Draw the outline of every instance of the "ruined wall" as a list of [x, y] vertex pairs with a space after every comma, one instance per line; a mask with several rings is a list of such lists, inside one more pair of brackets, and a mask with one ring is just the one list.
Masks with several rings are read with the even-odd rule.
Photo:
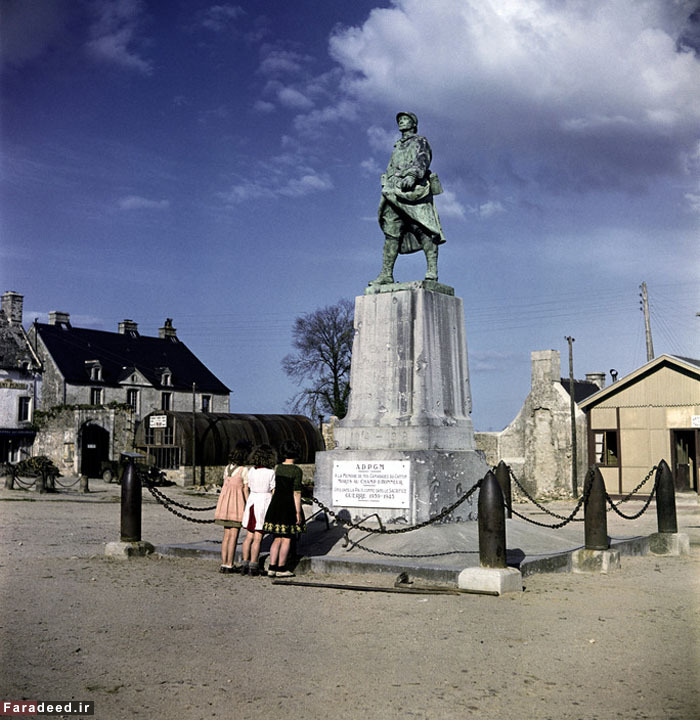
[[121, 452], [133, 451], [134, 423], [132, 414], [128, 408], [105, 408], [57, 406], [46, 411], [36, 413], [35, 420], [37, 432], [32, 451], [33, 456], [46, 455], [56, 464], [63, 475], [76, 475], [80, 472], [81, 442], [81, 429], [88, 423], [94, 423], [109, 432], [109, 443], [108, 460], [118, 460]]
[[[515, 475], [530, 493], [540, 496], [556, 496], [569, 494], [572, 487], [571, 460], [571, 431], [570, 396], [561, 384], [559, 351], [553, 350], [531, 352], [532, 370], [531, 389], [520, 411], [511, 424], [499, 433], [478, 433], [476, 437], [477, 447], [487, 452], [487, 460], [491, 466], [501, 460], [510, 466]], [[576, 408], [578, 489], [581, 489], [587, 466], [587, 445], [586, 420], [583, 412]]]

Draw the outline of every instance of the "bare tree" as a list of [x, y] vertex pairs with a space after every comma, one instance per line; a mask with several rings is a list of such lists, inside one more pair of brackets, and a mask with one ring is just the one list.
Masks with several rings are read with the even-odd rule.
[[353, 332], [353, 302], [343, 299], [334, 305], [325, 307], [296, 318], [293, 330], [293, 344], [295, 351], [282, 359], [282, 366], [286, 374], [300, 384], [308, 380], [308, 385], [290, 400], [290, 405], [296, 412], [304, 412], [314, 417], [324, 414], [335, 415], [340, 418], [345, 417], [350, 389], [349, 380]]

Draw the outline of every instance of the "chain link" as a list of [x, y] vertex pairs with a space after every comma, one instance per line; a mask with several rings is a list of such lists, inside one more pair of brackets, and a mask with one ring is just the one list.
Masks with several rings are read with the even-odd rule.
[[18, 476], [14, 476], [14, 482], [18, 484], [22, 489], [28, 489], [32, 487], [36, 484], [36, 479], [26, 483], [19, 478]]
[[[158, 503], [162, 505], [167, 510], [178, 517], [187, 521], [200, 524], [212, 524], [216, 521], [213, 519], [203, 519], [193, 518], [185, 515], [176, 510], [167, 502], [169, 499], [150, 485], [146, 484], [145, 486], [154, 497]], [[158, 497], [160, 493], [162, 497]]]
[[[646, 484], [652, 475], [659, 467], [655, 465], [649, 472], [645, 478], [629, 493], [624, 497], [619, 500], [616, 506], [612, 503], [612, 500], [608, 500], [611, 506], [611, 509], [615, 509], [625, 502], [629, 501], [633, 495], [637, 493], [637, 492], [642, 486]], [[656, 479], [655, 481], [655, 488], [656, 486]]]
[[54, 482], [58, 485], [63, 488], [69, 488], [74, 486], [80, 481], [80, 477], [76, 478], [76, 480], [71, 483], [62, 483], [58, 480], [57, 476], [55, 479], [54, 477]]
[[372, 549], [365, 546], [358, 542], [353, 544], [351, 549], [358, 548], [372, 554], [388, 557], [405, 558], [424, 558], [439, 557], [460, 554], [477, 554], [479, 550], [457, 550], [434, 553], [418, 554], [412, 554], [408, 553], [404, 554], [398, 553], [394, 553]]
[[402, 534], [416, 530], [441, 520], [452, 512], [465, 501], [480, 487], [482, 480], [479, 480], [475, 485], [456, 501], [451, 505], [444, 509], [437, 515], [427, 519], [427, 520], [415, 525], [402, 528], [388, 529], [381, 528], [379, 529], [361, 525], [356, 525], [347, 520], [342, 519], [338, 515], [316, 498], [312, 496], [311, 500], [315, 503], [326, 513], [334, 518], [338, 524], [347, 526], [351, 529], [355, 529], [374, 534]]
[[216, 505], [205, 507], [199, 507], [186, 504], [180, 503], [170, 498], [161, 491], [157, 489], [152, 483], [144, 482], [145, 485], [154, 496], [162, 499], [163, 503], [172, 506], [192, 511], [202, 511], [200, 512], [215, 510], [217, 506]]
[[529, 523], [542, 527], [550, 529], [558, 529], [563, 527], [573, 520], [588, 497], [590, 490], [591, 482], [588, 481], [593, 472], [589, 469], [584, 482], [584, 491], [571, 514], [567, 517], [557, 515], [543, 508], [549, 514], [562, 519], [562, 522], [554, 524], [543, 523], [532, 519], [512, 509], [513, 514]]
[[655, 465], [647, 475], [638, 485], [638, 486], [616, 504], [613, 501], [607, 492], [605, 494], [606, 500], [612, 510], [624, 519], [631, 520], [637, 519], [646, 512], [656, 492], [658, 485], [658, 477], [655, 479], [654, 486], [651, 491], [648, 498], [639, 512], [632, 515], [627, 515], [623, 513], [618, 509], [621, 504], [629, 499], [634, 494], [646, 483], [657, 468]]
[[[541, 510], [547, 514], [558, 519], [570, 521], [571, 516], [567, 517], [556, 513], [550, 510], [545, 506], [540, 503], [533, 497], [530, 494], [517, 478], [510, 467], [508, 468], [511, 478], [516, 484], [521, 491], [527, 498], [529, 500]], [[576, 518], [575, 521], [581, 522], [582, 518]], [[523, 517], [520, 514], [516, 513], [519, 517]], [[586, 479], [588, 476], [587, 472]]]

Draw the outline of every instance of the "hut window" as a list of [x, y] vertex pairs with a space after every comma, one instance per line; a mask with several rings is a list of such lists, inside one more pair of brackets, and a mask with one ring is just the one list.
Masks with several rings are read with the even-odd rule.
[[201, 408], [202, 412], [210, 412], [211, 406], [211, 395], [201, 395]]
[[616, 467], [619, 463], [618, 436], [617, 431], [613, 430], [607, 430], [605, 431], [597, 431], [594, 436], [595, 440], [595, 456], [597, 464], [604, 466], [611, 466]]
[[161, 410], [167, 411], [171, 409], [171, 403], [172, 393], [168, 392], [162, 392], [161, 397]]
[[102, 404], [102, 388], [90, 388], [90, 405], [94, 405], [94, 406]]

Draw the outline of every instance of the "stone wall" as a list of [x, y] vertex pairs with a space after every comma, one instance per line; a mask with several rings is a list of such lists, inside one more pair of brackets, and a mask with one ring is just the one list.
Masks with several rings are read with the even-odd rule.
[[[570, 396], [561, 383], [560, 352], [553, 350], [531, 352], [532, 370], [531, 390], [518, 414], [511, 424], [499, 433], [476, 433], [477, 447], [485, 451], [489, 465], [495, 465], [501, 460], [508, 464], [515, 475], [530, 493], [540, 496], [565, 496], [570, 494], [572, 486], [571, 464], [572, 460]], [[580, 491], [587, 467], [587, 444], [586, 421], [584, 413], [576, 407], [575, 411], [577, 434], [577, 480]]]
[[75, 475], [79, 473], [81, 452], [80, 443], [81, 430], [86, 423], [93, 423], [108, 431], [110, 439], [108, 460], [118, 460], [121, 452], [133, 451], [134, 430], [132, 412], [127, 408], [97, 408], [89, 407], [58, 406], [35, 415], [35, 423], [37, 434], [34, 442], [32, 454], [48, 456], [58, 467], [63, 475]]

